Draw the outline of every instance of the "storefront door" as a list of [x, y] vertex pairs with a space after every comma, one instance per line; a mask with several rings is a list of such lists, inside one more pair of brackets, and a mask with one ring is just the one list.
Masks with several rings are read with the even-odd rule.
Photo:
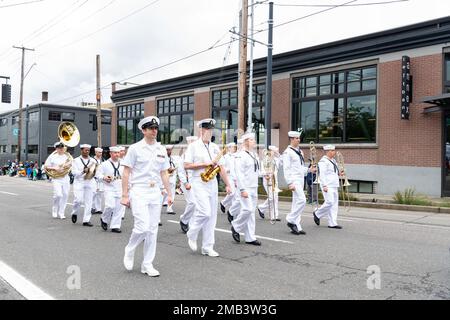
[[445, 118], [444, 129], [444, 149], [443, 170], [443, 196], [450, 196], [450, 114], [446, 114]]

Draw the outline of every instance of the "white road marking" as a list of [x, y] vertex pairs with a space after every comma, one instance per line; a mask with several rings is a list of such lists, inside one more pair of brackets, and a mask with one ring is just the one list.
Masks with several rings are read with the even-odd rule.
[[[272, 238], [256, 235], [255, 236], [261, 239], [263, 239], [271, 241], [283, 243], [290, 244], [295, 244], [292, 242], [283, 240]], [[230, 230], [226, 230], [217, 228], [215, 228], [215, 230], [221, 232], [231, 234], [231, 232]], [[179, 224], [179, 221], [169, 220], [166, 221], [176, 224]]]
[[28, 300], [55, 300], [54, 298], [46, 293], [41, 289], [35, 285], [30, 281], [21, 275], [16, 271], [1, 261], [0, 262], [0, 277], [3, 279], [16, 290], [24, 297]]
[[0, 194], [3, 194], [15, 196], [19, 196], [19, 194], [12, 193], [1, 191], [0, 190]]

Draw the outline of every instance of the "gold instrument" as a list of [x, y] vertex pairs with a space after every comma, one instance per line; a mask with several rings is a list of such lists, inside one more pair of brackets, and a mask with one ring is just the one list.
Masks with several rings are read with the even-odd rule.
[[[50, 177], [56, 179], [65, 177], [70, 171], [72, 166], [73, 158], [67, 150], [67, 147], [74, 147], [79, 144], [80, 138], [80, 134], [78, 129], [73, 123], [69, 122], [62, 122], [58, 128], [58, 137], [60, 142], [65, 145], [65, 150], [64, 154], [66, 155], [67, 159], [64, 164], [59, 167], [63, 170], [47, 169], [45, 166], [44, 169], [45, 173]], [[58, 153], [54, 151], [51, 155]]]
[[[318, 185], [320, 184], [320, 178], [318, 170], [316, 173], [316, 177], [311, 186], [311, 193], [312, 191], [311, 198], [312, 204], [316, 205], [315, 206], [314, 210], [317, 210], [319, 206], [319, 189]], [[310, 153], [311, 167], [315, 167], [318, 168], [317, 153], [317, 149], [316, 149], [314, 141], [310, 141]]]
[[205, 170], [205, 171], [200, 174], [201, 178], [203, 182], [208, 182], [215, 178], [216, 176], [220, 171], [220, 166], [218, 163], [221, 158], [225, 153], [227, 148], [223, 148], [223, 149], [216, 157], [213, 162], [217, 164], [213, 165], [209, 165]]
[[268, 197], [269, 197], [268, 202], [269, 210], [270, 224], [276, 224], [275, 209], [275, 203], [272, 208], [271, 203], [274, 199], [275, 192], [279, 192], [282, 191], [278, 188], [275, 174], [276, 170], [274, 156], [273, 151], [265, 149], [262, 164], [264, 170], [265, 176], [269, 176], [267, 181]]
[[347, 212], [350, 211], [350, 194], [348, 188], [351, 185], [348, 180], [347, 176], [345, 172], [345, 166], [344, 159], [343, 155], [339, 152], [336, 152], [336, 161], [338, 165], [340, 175], [339, 176], [341, 183], [341, 187], [342, 197], [344, 205], [344, 207]]
[[105, 177], [110, 179], [112, 181], [108, 182], [111, 183], [117, 180], [121, 180], [121, 177], [119, 176], [116, 177], [112, 176], [105, 176]]
[[88, 171], [84, 176], [84, 180], [89, 180], [93, 178], [96, 174], [97, 169], [99, 165], [100, 164], [96, 163], [90, 166]]

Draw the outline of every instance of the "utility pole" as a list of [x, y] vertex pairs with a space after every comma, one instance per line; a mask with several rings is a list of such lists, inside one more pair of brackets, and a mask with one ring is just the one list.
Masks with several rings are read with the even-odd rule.
[[17, 154], [17, 158], [20, 163], [21, 159], [21, 151], [22, 143], [21, 145], [22, 135], [22, 118], [23, 96], [24, 77], [25, 78], [24, 72], [25, 56], [25, 52], [26, 50], [30, 51], [34, 51], [34, 49], [31, 49], [23, 47], [24, 46], [20, 47], [13, 46], [13, 48], [22, 50], [21, 76], [20, 94], [19, 103], [19, 130], [18, 141]]
[[96, 78], [97, 92], [96, 96], [97, 104], [97, 141], [98, 147], [102, 147], [102, 130], [101, 123], [102, 125], [101, 116], [101, 90], [100, 85], [101, 87], [100, 80], [100, 55], [96, 55]]
[[255, 43], [253, 39], [254, 35], [254, 0], [251, 0], [251, 5], [250, 3], [251, 11], [251, 16], [250, 39], [250, 61], [249, 82], [248, 105], [248, 112], [247, 131], [251, 131], [252, 123], [252, 118], [253, 96], [253, 84], [254, 54], [254, 49]]
[[273, 42], [273, 2], [269, 2], [269, 16], [268, 45], [267, 68], [266, 92], [265, 115], [266, 142], [266, 146], [267, 150], [271, 143], [271, 131], [272, 127], [271, 125], [272, 93], [272, 64]]
[[[242, 0], [242, 12], [240, 36], [240, 49], [239, 72], [238, 97], [238, 121], [239, 137], [245, 130], [245, 105], [247, 78], [247, 51], [248, 17], [248, 0]], [[248, 115], [251, 117], [251, 114]]]

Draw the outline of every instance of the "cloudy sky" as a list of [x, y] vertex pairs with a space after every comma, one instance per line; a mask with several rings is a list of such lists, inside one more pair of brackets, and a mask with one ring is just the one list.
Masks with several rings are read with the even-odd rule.
[[[228, 31], [239, 26], [238, 15], [242, 0], [0, 0], [0, 76], [9, 76], [13, 87], [12, 104], [0, 104], [0, 113], [12, 109], [18, 108], [20, 79], [21, 51], [12, 46], [23, 46], [36, 50], [26, 52], [25, 72], [29, 72], [25, 80], [24, 105], [41, 102], [41, 91], [49, 91], [49, 102], [76, 106], [81, 102], [95, 102], [95, 63], [97, 53], [101, 59], [102, 102], [110, 102], [111, 82], [122, 81], [143, 84], [237, 63], [238, 59], [238, 42], [227, 44], [234, 36]], [[450, 0], [412, 0], [395, 2], [390, 0], [274, 0], [274, 26], [292, 21], [274, 29], [274, 54], [302, 48], [442, 17], [450, 15]], [[255, 38], [263, 42], [267, 42], [268, 1], [260, 0], [260, 4], [255, 5], [255, 28], [258, 32]], [[255, 47], [255, 58], [263, 57], [268, 49], [258, 43]], [[215, 46], [215, 48], [189, 58], [184, 58]], [[362, 4], [381, 2], [385, 4], [367, 6]], [[348, 4], [335, 8], [325, 6]]]

